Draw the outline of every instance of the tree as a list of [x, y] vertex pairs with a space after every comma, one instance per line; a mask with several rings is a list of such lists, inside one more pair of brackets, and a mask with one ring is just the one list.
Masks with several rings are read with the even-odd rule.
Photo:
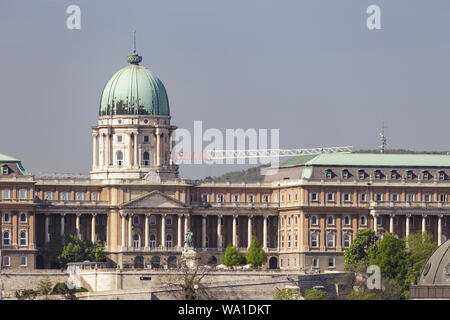
[[347, 300], [382, 300], [382, 298], [380, 294], [373, 292], [369, 292], [362, 290], [355, 290], [348, 294], [346, 297]]
[[302, 300], [302, 297], [300, 293], [293, 290], [294, 289], [289, 288], [285, 288], [276, 292], [273, 297], [274, 300]]
[[267, 262], [267, 255], [260, 245], [259, 245], [258, 241], [256, 237], [253, 237], [249, 248], [246, 254], [246, 259], [247, 263], [252, 265], [253, 268], [257, 268], [263, 264]]
[[368, 253], [370, 247], [376, 243], [377, 239], [376, 235], [374, 231], [370, 229], [365, 229], [357, 232], [355, 239], [351, 246], [345, 250], [344, 254], [345, 260], [344, 266], [346, 270], [357, 272], [365, 272], [369, 264], [369, 260]]
[[313, 288], [311, 289], [309, 289], [305, 290], [304, 295], [305, 300], [325, 300], [326, 298], [326, 292], [322, 290]]
[[87, 260], [97, 262], [106, 261], [106, 257], [103, 252], [104, 248], [100, 241], [96, 241], [95, 244], [88, 240], [80, 240], [77, 236], [73, 234], [69, 234], [64, 238], [63, 242], [63, 246], [61, 250], [59, 255], [57, 256], [57, 260], [60, 265], [65, 267], [69, 262], [82, 262]]
[[404, 297], [409, 299], [409, 289], [410, 285], [417, 284], [421, 273], [424, 266], [426, 262], [433, 253], [437, 248], [437, 244], [433, 240], [432, 234], [426, 233], [422, 233], [420, 231], [409, 235], [406, 239], [408, 251], [408, 262], [407, 264], [408, 270], [406, 275]]
[[381, 271], [382, 276], [390, 279], [394, 279], [402, 283], [407, 271], [407, 256], [405, 240], [403, 239], [397, 238], [391, 233], [386, 233], [383, 238], [374, 245], [370, 247], [368, 255], [370, 264], [379, 266]]
[[231, 244], [229, 244], [226, 249], [224, 254], [222, 258], [222, 264], [229, 267], [239, 266], [241, 264], [243, 260], [243, 256], [240, 251], [236, 248], [231, 246]]
[[46, 296], [46, 300], [47, 299], [52, 290], [52, 283], [49, 277], [47, 276], [45, 276], [39, 281], [37, 291], [40, 295], [42, 295]]

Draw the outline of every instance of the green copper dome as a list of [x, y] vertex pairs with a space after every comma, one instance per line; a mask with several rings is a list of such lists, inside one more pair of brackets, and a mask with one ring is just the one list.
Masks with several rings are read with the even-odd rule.
[[170, 116], [168, 97], [164, 86], [157, 76], [148, 69], [139, 65], [143, 58], [134, 51], [128, 58], [129, 65], [117, 71], [109, 80], [104, 87], [101, 99], [99, 111], [99, 116], [112, 115], [159, 115]]

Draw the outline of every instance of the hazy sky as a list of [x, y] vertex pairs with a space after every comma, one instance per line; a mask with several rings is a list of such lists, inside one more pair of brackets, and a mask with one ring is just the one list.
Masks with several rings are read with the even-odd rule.
[[[92, 142], [91, 127], [97, 123], [98, 107], [103, 86], [113, 73], [127, 64], [126, 59], [132, 48], [132, 30], [136, 27], [138, 53], [143, 56], [143, 64], [159, 76], [168, 92], [173, 124], [192, 130], [194, 120], [203, 120], [203, 128], [280, 128], [280, 147], [287, 148], [352, 145], [356, 148], [375, 148], [380, 144], [378, 135], [383, 119], [387, 127], [388, 147], [421, 150], [450, 150], [450, 0], [347, 1], [228, 0], [90, 1], [1, 1], [0, 6], [0, 152], [19, 158], [29, 172], [88, 172], [92, 164]], [[199, 177], [218, 174], [230, 170], [230, 166], [191, 166], [182, 167], [183, 177]], [[368, 30], [366, 26], [366, 8], [372, 4], [380, 5], [382, 30]], [[81, 30], [66, 29], [66, 7], [75, 3], [81, 7]]]

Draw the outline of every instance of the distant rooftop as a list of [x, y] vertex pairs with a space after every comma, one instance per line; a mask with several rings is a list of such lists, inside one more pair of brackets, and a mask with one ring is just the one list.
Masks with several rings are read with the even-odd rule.
[[385, 167], [450, 167], [450, 155], [432, 154], [408, 154], [354, 153], [332, 153], [324, 154], [310, 155], [302, 155], [281, 163], [280, 164], [280, 168], [286, 168], [300, 166], [362, 166]]

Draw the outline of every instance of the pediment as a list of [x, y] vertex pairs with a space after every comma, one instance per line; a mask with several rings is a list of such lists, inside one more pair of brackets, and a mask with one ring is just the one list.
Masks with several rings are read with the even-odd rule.
[[153, 191], [143, 195], [122, 204], [121, 207], [126, 208], [185, 208], [186, 206], [185, 204], [159, 191]]

